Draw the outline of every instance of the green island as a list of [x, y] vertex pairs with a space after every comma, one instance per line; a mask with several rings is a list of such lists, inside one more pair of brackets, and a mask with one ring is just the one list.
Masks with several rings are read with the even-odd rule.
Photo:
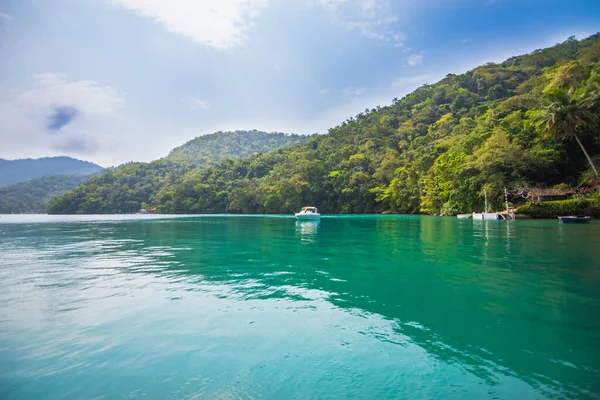
[[[188, 214], [229, 213], [291, 213], [308, 204], [317, 205], [322, 213], [395, 213], [449, 215], [483, 210], [485, 191], [489, 194], [490, 209], [503, 209], [505, 187], [509, 189], [509, 200], [519, 206], [516, 213], [539, 217], [551, 217], [566, 213], [600, 216], [597, 163], [600, 151], [600, 39], [596, 34], [583, 40], [569, 39], [552, 47], [513, 57], [501, 63], [489, 63], [459, 75], [450, 74], [435, 84], [426, 84], [401, 99], [394, 99], [391, 105], [364, 110], [321, 135], [310, 136], [238, 132], [207, 135], [174, 150], [166, 158], [150, 163], [133, 163], [107, 171], [75, 189], [51, 200], [47, 209], [48, 214], [85, 214], [134, 212], [142, 208], [158, 213]], [[530, 205], [527, 193], [530, 188], [570, 188], [571, 200]]]

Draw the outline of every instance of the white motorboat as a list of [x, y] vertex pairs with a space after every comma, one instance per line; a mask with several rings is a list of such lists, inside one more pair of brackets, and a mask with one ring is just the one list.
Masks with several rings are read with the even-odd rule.
[[301, 211], [299, 213], [295, 213], [296, 218], [300, 220], [313, 220], [320, 219], [320, 215], [318, 212], [316, 207], [308, 206], [310, 207], [303, 207]]

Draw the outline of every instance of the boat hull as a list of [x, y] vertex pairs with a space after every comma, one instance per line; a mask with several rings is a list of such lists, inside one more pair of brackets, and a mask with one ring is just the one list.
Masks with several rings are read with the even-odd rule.
[[494, 213], [473, 213], [471, 217], [475, 220], [514, 220], [515, 218], [515, 214], [511, 213], [498, 212]]
[[591, 218], [592, 217], [587, 216], [583, 217], [569, 216], [559, 216], [558, 218], [561, 223], [586, 223], [590, 222]]
[[303, 213], [305, 214], [299, 213], [295, 213], [296, 218], [299, 220], [316, 220], [320, 219], [320, 214], [318, 213]]
[[473, 220], [497, 220], [501, 219], [498, 214], [499, 213], [475, 213], [475, 211], [472, 215]]

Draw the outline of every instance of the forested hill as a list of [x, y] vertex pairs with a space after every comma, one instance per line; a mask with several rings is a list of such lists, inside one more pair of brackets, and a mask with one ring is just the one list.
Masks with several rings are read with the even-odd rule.
[[[517, 189], [532, 185], [576, 185], [593, 177], [590, 166], [576, 140], [562, 141], [563, 136], [577, 136], [596, 162], [600, 151], [600, 123], [598, 119], [600, 94], [600, 44], [597, 34], [581, 41], [572, 38], [553, 47], [509, 59], [500, 64], [490, 63], [460, 75], [451, 74], [434, 85], [425, 85], [389, 106], [366, 110], [331, 129], [328, 134], [311, 138], [305, 145], [242, 159], [225, 161], [207, 169], [190, 171], [164, 185], [152, 199], [151, 205], [157, 212], [176, 213], [214, 213], [223, 212], [246, 213], [287, 213], [306, 205], [316, 205], [324, 213], [360, 213], [389, 212], [447, 214], [482, 210], [484, 189], [490, 193], [492, 206], [500, 207], [502, 188]], [[81, 195], [95, 191], [89, 185], [52, 203], [48, 211], [58, 213], [94, 211], [103, 212], [103, 208], [85, 208], [91, 198]]]
[[48, 157], [36, 159], [24, 159], [10, 160], [0, 159], [0, 187], [11, 185], [44, 176], [53, 175], [88, 175], [99, 172], [104, 168], [93, 163], [76, 159], [69, 157], [61, 156], [59, 157]]
[[29, 213], [45, 213], [48, 203], [51, 199], [77, 187], [86, 182], [92, 175], [85, 175], [81, 176], [75, 175], [58, 175], [56, 176], [45, 176], [16, 184], [0, 188], [0, 214]]
[[172, 185], [186, 172], [205, 169], [224, 160], [242, 158], [305, 143], [310, 136], [279, 133], [270, 133], [254, 130], [248, 131], [218, 132], [198, 137], [172, 150], [168, 156], [150, 163], [129, 163], [114, 169], [109, 169], [102, 174], [89, 180], [87, 183], [68, 193], [51, 201], [47, 212], [72, 214], [83, 213], [123, 213], [134, 212], [156, 201], [156, 197], [163, 187]]
[[255, 153], [263, 153], [280, 149], [303, 143], [308, 140], [308, 136], [294, 134], [274, 133], [270, 133], [255, 130], [251, 131], [244, 131], [224, 132], [220, 131], [212, 134], [197, 137], [174, 149], [170, 152], [166, 159], [173, 162], [182, 163], [187, 163], [196, 165], [213, 164], [226, 159], [234, 159], [247, 157]]

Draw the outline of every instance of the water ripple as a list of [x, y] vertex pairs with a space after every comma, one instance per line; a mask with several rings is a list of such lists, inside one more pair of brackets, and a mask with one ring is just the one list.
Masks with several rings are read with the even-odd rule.
[[598, 257], [600, 250], [589, 241], [600, 233], [598, 224], [592, 224], [583, 231], [565, 231], [555, 223], [513, 220], [510, 224], [482, 224], [423, 217], [357, 217], [324, 218], [319, 224], [303, 224], [287, 218], [213, 217], [204, 218], [70, 217], [22, 217], [0, 225], [0, 398], [325, 398], [587, 398], [599, 397], [600, 366], [595, 349], [600, 348], [600, 325], [593, 317], [600, 309]]

